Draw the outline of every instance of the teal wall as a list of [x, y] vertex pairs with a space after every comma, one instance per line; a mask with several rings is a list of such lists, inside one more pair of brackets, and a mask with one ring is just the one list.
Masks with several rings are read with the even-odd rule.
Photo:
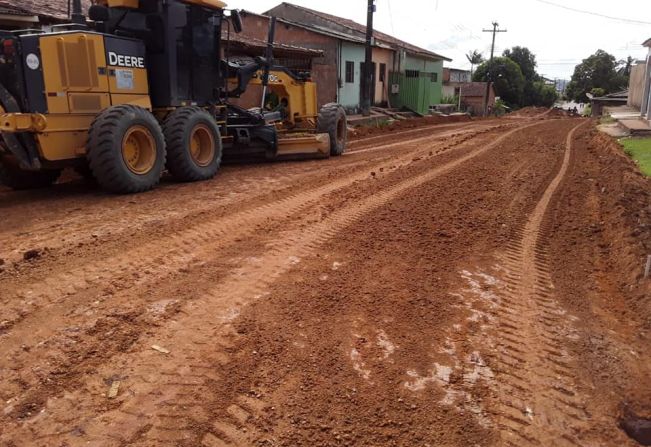
[[[343, 106], [350, 109], [359, 107], [360, 103], [361, 68], [361, 64], [365, 59], [365, 51], [364, 46], [341, 41], [340, 71], [339, 76], [342, 83], [339, 89], [339, 103]], [[352, 61], [354, 64], [354, 83], [346, 83], [346, 61]]]

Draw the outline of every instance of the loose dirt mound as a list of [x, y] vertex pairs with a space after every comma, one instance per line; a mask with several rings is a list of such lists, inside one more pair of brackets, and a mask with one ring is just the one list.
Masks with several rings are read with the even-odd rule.
[[524, 108], [517, 110], [506, 115], [512, 117], [531, 117], [545, 113], [548, 109], [544, 107], [524, 107]]
[[612, 137], [600, 132], [593, 131], [588, 149], [597, 156], [601, 163], [601, 172], [604, 176], [600, 181], [602, 190], [604, 230], [609, 240], [613, 241], [612, 250], [617, 253], [615, 260], [622, 275], [619, 287], [631, 289], [631, 310], [646, 320], [647, 329], [651, 329], [651, 281], [641, 282], [646, 255], [651, 254], [651, 179], [643, 175], [633, 161], [622, 152], [622, 148]]
[[455, 115], [445, 116], [435, 115], [419, 118], [415, 118], [398, 121], [395, 121], [387, 125], [381, 127], [363, 126], [355, 128], [354, 132], [350, 134], [350, 139], [353, 140], [364, 137], [391, 133], [398, 130], [414, 129], [420, 127], [437, 124], [446, 124], [451, 123], [464, 122], [473, 120], [469, 115]]
[[554, 108], [545, 116], [550, 117], [560, 117], [562, 118], [571, 116], [567, 111], [562, 109]]
[[[613, 138], [592, 129], [577, 140], [573, 170], [555, 204], [556, 211], [551, 215], [547, 237], [551, 240], [550, 252], [555, 253], [551, 274], [561, 303], [575, 315], [580, 332], [585, 334], [571, 346], [582, 366], [578, 371], [585, 386], [599, 391], [593, 402], [597, 413], [612, 415], [614, 419], [631, 411], [642, 417], [651, 417], [651, 390], [645, 384], [650, 376], [648, 358], [651, 348], [651, 280], [642, 279], [646, 256], [651, 253], [651, 179], [645, 178]], [[609, 423], [615, 426], [616, 420]]]

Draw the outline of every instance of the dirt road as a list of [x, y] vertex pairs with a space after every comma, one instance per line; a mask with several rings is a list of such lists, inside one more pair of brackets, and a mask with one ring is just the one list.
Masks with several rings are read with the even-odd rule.
[[620, 425], [631, 432], [634, 416], [651, 417], [651, 280], [642, 278], [646, 255], [651, 252], [651, 185], [587, 120], [527, 117], [432, 126], [358, 139], [344, 157], [322, 161], [226, 167], [214, 181], [184, 185], [165, 182], [154, 192], [132, 196], [107, 196], [75, 180], [36, 193], [0, 192], [0, 398], [0, 445], [15, 446], [536, 446], [638, 446]]

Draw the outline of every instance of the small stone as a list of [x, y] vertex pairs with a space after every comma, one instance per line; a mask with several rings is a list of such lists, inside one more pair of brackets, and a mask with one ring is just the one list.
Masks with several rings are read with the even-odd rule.
[[26, 261], [38, 258], [40, 257], [41, 253], [38, 249], [33, 249], [26, 251], [23, 255], [23, 259]]
[[151, 348], [155, 350], [164, 354], [169, 354], [170, 352], [170, 351], [158, 345], [152, 345]]

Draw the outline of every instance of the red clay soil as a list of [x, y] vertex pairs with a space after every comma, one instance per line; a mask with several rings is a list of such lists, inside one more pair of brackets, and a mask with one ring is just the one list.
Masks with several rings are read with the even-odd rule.
[[650, 281], [642, 278], [643, 259], [651, 250], [651, 186], [608, 138], [598, 135], [586, 119], [520, 119], [462, 123], [438, 128], [402, 129], [382, 137], [361, 139], [348, 155], [323, 161], [228, 167], [213, 181], [187, 185], [168, 183], [147, 195], [109, 197], [74, 181], [41, 192], [0, 192], [0, 271], [0, 399], [0, 445], [17, 446], [443, 446], [533, 446], [638, 445], [624, 431], [636, 417], [651, 416], [649, 387]]
[[351, 135], [351, 140], [359, 139], [364, 137], [387, 134], [402, 130], [413, 129], [431, 125], [456, 123], [472, 121], [472, 118], [468, 115], [456, 115], [446, 116], [435, 115], [417, 118], [411, 118], [403, 120], [396, 120], [387, 125], [379, 126], [360, 126], [355, 128]]
[[540, 107], [528, 106], [530, 107], [525, 107], [509, 113], [505, 116], [514, 117], [533, 117], [539, 115], [548, 111], [549, 109], [544, 107]]

